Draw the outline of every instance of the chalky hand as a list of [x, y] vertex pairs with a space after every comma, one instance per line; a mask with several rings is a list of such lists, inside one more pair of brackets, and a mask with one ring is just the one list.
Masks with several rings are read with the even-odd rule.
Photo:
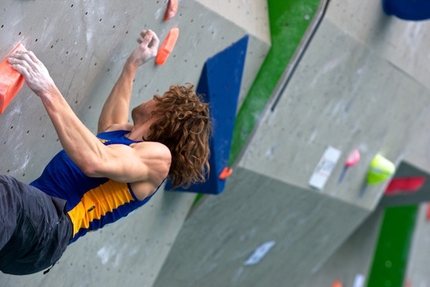
[[137, 48], [133, 51], [129, 57], [127, 62], [138, 67], [156, 56], [158, 50], [159, 40], [156, 34], [151, 30], [144, 30], [140, 33], [140, 37], [136, 40], [139, 44]]
[[29, 51], [17, 51], [11, 55], [8, 60], [12, 67], [13, 68], [23, 75], [28, 86], [36, 95], [41, 96], [55, 88], [55, 84], [48, 71], [44, 64], [37, 58], [33, 52]]

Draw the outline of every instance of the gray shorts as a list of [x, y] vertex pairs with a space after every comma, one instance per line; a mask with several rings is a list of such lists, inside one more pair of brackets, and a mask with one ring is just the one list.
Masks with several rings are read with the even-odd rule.
[[72, 224], [70, 219], [65, 210], [66, 201], [48, 195], [36, 188], [20, 182], [11, 176], [0, 175], [0, 269], [3, 273], [19, 275], [35, 273], [48, 268], [59, 260], [68, 245], [72, 235]]

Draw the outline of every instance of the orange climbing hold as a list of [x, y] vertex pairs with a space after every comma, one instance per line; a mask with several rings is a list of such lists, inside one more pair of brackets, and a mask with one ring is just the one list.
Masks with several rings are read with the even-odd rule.
[[233, 172], [233, 169], [226, 167], [225, 167], [220, 174], [219, 177], [220, 180], [224, 180], [228, 178]]
[[161, 45], [155, 60], [156, 64], [160, 65], [164, 64], [168, 57], [172, 51], [175, 45], [179, 35], [179, 28], [172, 28], [169, 32], [166, 38], [162, 44]]
[[0, 64], [0, 115], [5, 110], [8, 105], [22, 87], [24, 83], [24, 77], [18, 72], [11, 67], [7, 60], [11, 54], [18, 50], [26, 51], [25, 47], [20, 43], [12, 50], [12, 51]]
[[170, 19], [174, 17], [176, 15], [178, 8], [178, 4], [177, 0], [169, 0], [168, 4], [164, 18], [165, 21]]
[[343, 283], [338, 280], [336, 280], [332, 283], [332, 287], [342, 287], [343, 285], [341, 284]]

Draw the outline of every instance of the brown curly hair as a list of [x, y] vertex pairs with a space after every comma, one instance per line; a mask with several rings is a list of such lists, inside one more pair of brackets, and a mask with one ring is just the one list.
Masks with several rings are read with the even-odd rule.
[[194, 183], [206, 181], [206, 174], [209, 174], [210, 168], [208, 160], [210, 154], [209, 141], [212, 131], [212, 127], [209, 109], [209, 104], [203, 102], [200, 96], [192, 90], [193, 84], [187, 84], [186, 86], [172, 85], [169, 90], [165, 92], [163, 96], [155, 95], [154, 98], [157, 108], [151, 113], [157, 119], [151, 126], [147, 140], [160, 142], [167, 146], [171, 152], [172, 158], [169, 174], [169, 179], [172, 181], [173, 187], [183, 186], [186, 188]]

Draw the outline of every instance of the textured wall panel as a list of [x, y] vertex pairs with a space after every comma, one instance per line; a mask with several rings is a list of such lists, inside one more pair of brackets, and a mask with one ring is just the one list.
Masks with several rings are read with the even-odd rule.
[[[249, 33], [246, 29], [235, 24], [218, 13], [195, 1], [179, 1], [178, 15], [164, 23], [163, 18], [166, 7], [166, 1], [153, 0], [140, 2], [132, 1], [57, 1], [51, 0], [21, 1], [5, 0], [0, 5], [0, 58], [5, 57], [17, 42], [21, 42], [44, 62], [58, 86], [74, 111], [92, 131], [96, 130], [97, 120], [103, 103], [114, 84], [128, 55], [136, 45], [136, 38], [141, 30], [151, 28], [163, 40], [172, 27], [179, 27], [180, 35], [175, 48], [164, 66], [156, 66], [150, 61], [136, 76], [132, 102], [133, 106], [151, 98], [154, 93], [162, 94], [171, 84], [197, 83], [204, 63], [209, 58]], [[121, 222], [89, 235], [70, 246], [61, 260], [45, 277], [41, 274], [19, 277], [0, 274], [0, 286], [92, 286], [96, 285], [117, 286], [151, 286], [173, 242], [194, 199], [194, 195], [166, 193], [162, 189], [150, 203]], [[1, 160], [0, 173], [10, 174], [25, 182], [29, 182], [38, 176], [48, 161], [61, 147], [51, 123], [39, 99], [25, 86], [0, 117], [0, 148]], [[252, 34], [245, 65], [247, 70], [241, 89], [247, 91], [270, 46]]]
[[[385, 15], [382, 10], [382, 1], [378, 1], [368, 0], [359, 2], [355, 1], [331, 1], [327, 16], [334, 24], [360, 42], [367, 46], [381, 57], [385, 59], [427, 87], [430, 87], [428, 76], [430, 72], [430, 56], [428, 48], [430, 44], [430, 21], [405, 21], [392, 16]], [[426, 171], [430, 171], [430, 154], [429, 150], [430, 140], [430, 134], [425, 132], [427, 124], [430, 120], [430, 112], [425, 110], [419, 118], [418, 131], [412, 135], [405, 156], [405, 160], [419, 167]], [[410, 95], [404, 94], [404, 98]]]
[[[239, 108], [244, 100], [253, 82], [256, 75], [255, 71], [258, 71], [260, 66], [265, 58], [268, 50], [267, 47], [271, 45], [270, 31], [268, 15], [268, 9], [267, 0], [246, 0], [248, 1], [240, 0], [217, 1], [209, 0], [196, 0], [198, 2], [226, 18], [227, 20], [244, 29], [250, 34], [248, 54], [245, 66], [241, 92], [239, 98]], [[250, 62], [249, 59], [255, 59]]]
[[[376, 4], [367, 6], [360, 3], [334, 1], [330, 3], [328, 11], [275, 109], [263, 115], [224, 192], [220, 197], [210, 197], [197, 208], [182, 229], [155, 285], [160, 287], [174, 281], [180, 286], [297, 286], [319, 269], [330, 256], [375, 208], [387, 183], [367, 188], [363, 199], [359, 197], [370, 161], [378, 152], [397, 164], [402, 160], [408, 145], [419, 130], [420, 122], [430, 102], [429, 91], [419, 78], [394, 62], [398, 55], [390, 55], [387, 41], [375, 42], [391, 34], [383, 15], [378, 12]], [[342, 150], [342, 155], [323, 190], [312, 190], [307, 183], [328, 145]], [[244, 263], [258, 245], [272, 241], [277, 242], [258, 265], [245, 267]], [[348, 171], [342, 183], [337, 183], [347, 157], [355, 147], [361, 151], [361, 162]], [[409, 51], [410, 42], [400, 41], [399, 49]], [[372, 18], [368, 21], [355, 21], [357, 16]], [[373, 34], [373, 39], [360, 37]]]
[[[272, 286], [277, 287], [296, 286], [318, 269], [329, 256], [347, 237], [359, 223], [363, 221], [368, 212], [354, 205], [342, 204], [339, 200], [306, 190], [246, 169], [239, 166], [226, 184], [226, 191], [218, 196], [208, 197], [185, 223], [153, 287], [173, 286], [177, 287], [252, 286]], [[255, 265], [244, 264], [260, 245], [273, 241], [276, 245]]]
[[[337, 27], [328, 20], [324, 20], [289, 84], [273, 112], [268, 112], [263, 118], [241, 162], [246, 167], [267, 175], [305, 188], [325, 149], [330, 145], [342, 151], [342, 155], [323, 191], [328, 196], [333, 196], [371, 210], [378, 204], [384, 184], [368, 187], [363, 199], [358, 198], [370, 161], [378, 152], [395, 163], [399, 163], [403, 156], [412, 136], [417, 132], [418, 119], [430, 103], [430, 94], [426, 87], [397, 68]], [[357, 166], [351, 167], [340, 185], [338, 180], [348, 154], [355, 148], [360, 149], [361, 159]]]
[[382, 1], [365, 0], [360, 2], [335, 0], [330, 2], [330, 7], [327, 13], [327, 18], [340, 28], [350, 35], [358, 41], [363, 43], [382, 58], [386, 59], [428, 87], [430, 87], [427, 76], [430, 71], [430, 60], [428, 48], [430, 44], [430, 21], [405, 21], [392, 16], [388, 16], [382, 12]]

